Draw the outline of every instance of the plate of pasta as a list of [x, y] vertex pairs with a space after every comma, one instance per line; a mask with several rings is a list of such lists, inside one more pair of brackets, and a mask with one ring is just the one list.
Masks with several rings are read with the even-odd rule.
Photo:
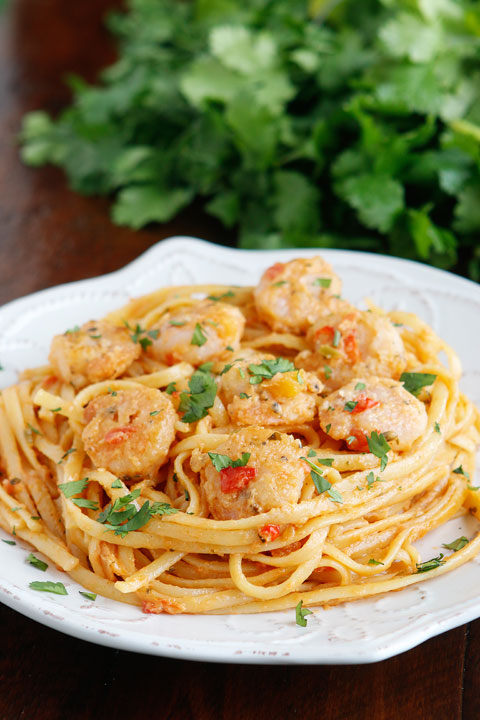
[[475, 458], [480, 439], [480, 341], [472, 329], [478, 326], [480, 288], [467, 280], [409, 261], [351, 251], [242, 251], [219, 247], [193, 238], [174, 238], [161, 242], [124, 269], [110, 275], [45, 290], [0, 307], [0, 350], [2, 390], [0, 405], [0, 599], [33, 619], [74, 636], [113, 647], [179, 658], [252, 663], [370, 663], [406, 650], [430, 637], [479, 616], [480, 548], [480, 483], [475, 478]]

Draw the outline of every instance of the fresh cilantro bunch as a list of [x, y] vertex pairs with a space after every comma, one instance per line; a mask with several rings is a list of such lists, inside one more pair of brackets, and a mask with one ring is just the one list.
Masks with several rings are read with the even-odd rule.
[[108, 194], [113, 196], [113, 222], [138, 228], [152, 221], [165, 222], [198, 196], [208, 212], [238, 232], [240, 246], [270, 248], [293, 246], [343, 247], [388, 252], [446, 267], [459, 266], [480, 280], [480, 246], [476, 240], [480, 227], [480, 5], [470, 0], [304, 0], [242, 0], [129, 0], [126, 13], [111, 15], [108, 22], [119, 41], [119, 60], [104, 71], [97, 86], [89, 86], [78, 78], [72, 78], [73, 104], [54, 121], [44, 111], [26, 115], [22, 132], [22, 157], [29, 165], [55, 164], [63, 167], [73, 188], [85, 194]]

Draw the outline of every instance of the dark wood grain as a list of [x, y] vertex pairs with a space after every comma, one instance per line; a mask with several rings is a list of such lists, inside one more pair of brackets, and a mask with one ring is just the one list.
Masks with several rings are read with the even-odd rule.
[[[322, 667], [256, 667], [183, 662], [137, 655], [94, 646], [45, 628], [5, 607], [0, 607], [0, 720], [70, 720], [108, 717], [217, 720], [251, 720], [261, 718], [296, 718], [303, 720], [459, 720], [462, 716], [462, 683], [464, 679], [463, 717], [468, 720], [480, 719], [480, 705], [477, 685], [480, 668], [480, 622], [472, 624], [467, 638], [465, 628], [458, 628], [396, 658], [368, 666]], [[68, 91], [61, 80], [67, 72], [76, 72], [93, 81], [99, 68], [113, 59], [114, 51], [100, 21], [106, 10], [119, 4], [110, 0], [86, 0], [75, 4], [64, 0], [12, 0], [0, 23], [0, 303], [50, 285], [112, 271], [133, 259], [153, 243], [171, 234], [196, 234], [214, 241], [231, 243], [232, 238], [198, 209], [187, 212], [170, 224], [137, 232], [114, 227], [109, 220], [107, 200], [80, 197], [68, 190], [62, 173], [52, 168], [33, 170], [21, 166], [15, 141], [23, 112], [42, 107], [56, 113], [68, 100]]]

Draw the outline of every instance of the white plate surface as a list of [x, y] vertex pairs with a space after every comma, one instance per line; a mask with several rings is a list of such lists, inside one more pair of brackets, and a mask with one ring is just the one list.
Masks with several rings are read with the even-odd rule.
[[[144, 615], [136, 608], [98, 597], [94, 604], [79, 595], [80, 586], [50, 566], [44, 574], [26, 563], [27, 545], [19, 541], [15, 547], [0, 542], [0, 599], [14, 609], [50, 627], [82, 639], [117, 648], [184, 659], [248, 663], [337, 664], [374, 662], [403, 652], [433, 636], [480, 616], [480, 558], [448, 574], [388, 595], [335, 607], [327, 611], [316, 608], [305, 629], [295, 625], [294, 610], [258, 615], [232, 616]], [[0, 361], [5, 369], [0, 376], [2, 387], [15, 382], [18, 370], [45, 363], [52, 335], [89, 319], [99, 317], [130, 299], [165, 285], [198, 283], [255, 284], [261, 273], [270, 263], [316, 254], [315, 250], [262, 251], [256, 252], [228, 249], [190, 238], [172, 238], [157, 245], [127, 267], [107, 276], [51, 288], [0, 307]], [[386, 309], [401, 309], [416, 312], [458, 351], [464, 366], [462, 389], [480, 405], [480, 286], [450, 274], [416, 263], [372, 254], [341, 251], [321, 251], [344, 280], [344, 296], [358, 304], [367, 296]], [[419, 543], [424, 560], [438, 554], [443, 544], [463, 534], [472, 537], [478, 525], [471, 517], [452, 520]], [[68, 591], [68, 597], [36, 592], [27, 586], [36, 579], [63, 581]]]

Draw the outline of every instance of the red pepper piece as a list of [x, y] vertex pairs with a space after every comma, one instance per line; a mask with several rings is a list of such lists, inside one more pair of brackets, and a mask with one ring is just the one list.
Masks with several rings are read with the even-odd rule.
[[249, 482], [255, 478], [256, 474], [256, 469], [252, 467], [228, 467], [220, 470], [220, 483], [222, 492], [227, 493], [233, 493], [238, 492], [248, 486]]
[[267, 524], [260, 529], [259, 534], [260, 538], [265, 541], [270, 542], [274, 540], [279, 536], [281, 531], [280, 526], [273, 524]]
[[363, 392], [359, 397], [355, 408], [351, 411], [351, 415], [360, 413], [377, 406], [380, 404], [379, 402], [367, 397]]
[[135, 432], [135, 428], [131, 426], [126, 426], [124, 427], [114, 428], [110, 430], [106, 433], [104, 437], [104, 441], [108, 444], [113, 445], [118, 445], [123, 443], [131, 434]]

